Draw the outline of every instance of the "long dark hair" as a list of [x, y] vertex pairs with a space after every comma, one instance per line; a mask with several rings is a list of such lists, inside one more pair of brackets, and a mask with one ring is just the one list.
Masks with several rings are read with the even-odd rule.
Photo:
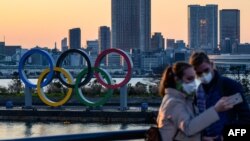
[[184, 74], [184, 71], [188, 68], [192, 67], [193, 66], [185, 62], [177, 62], [172, 66], [170, 66], [166, 68], [162, 75], [159, 88], [159, 94], [162, 96], [166, 95], [165, 94], [165, 88], [176, 88], [176, 79], [174, 78], [177, 78], [181, 80]]

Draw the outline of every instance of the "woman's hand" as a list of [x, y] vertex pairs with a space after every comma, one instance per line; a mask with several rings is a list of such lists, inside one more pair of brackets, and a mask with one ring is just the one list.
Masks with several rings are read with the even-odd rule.
[[232, 106], [234, 106], [232, 102], [229, 101], [229, 97], [223, 97], [214, 105], [216, 106], [214, 106], [216, 111], [219, 112], [221, 112], [229, 110], [230, 109], [234, 107]]

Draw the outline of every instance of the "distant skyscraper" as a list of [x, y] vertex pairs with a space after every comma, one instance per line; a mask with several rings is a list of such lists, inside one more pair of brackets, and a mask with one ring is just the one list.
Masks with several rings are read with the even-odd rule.
[[[66, 37], [62, 39], [61, 42], [61, 51], [63, 52], [67, 50], [68, 50], [68, 46], [67, 43], [68, 45], [67, 41], [68, 42]], [[67, 56], [64, 61], [64, 65], [69, 65], [70, 63], [70, 56]]]
[[81, 32], [80, 28], [72, 28], [74, 29], [70, 29], [69, 32], [69, 48], [71, 48], [80, 49], [81, 47]]
[[169, 49], [170, 48], [174, 48], [175, 46], [175, 39], [167, 39], [167, 48]]
[[62, 39], [61, 42], [61, 51], [63, 52], [67, 50], [68, 49], [67, 42], [67, 38], [66, 37]]
[[165, 46], [165, 40], [162, 34], [161, 33], [157, 33], [157, 31], [152, 37], [151, 42], [151, 46], [152, 50], [164, 50]]
[[147, 50], [150, 48], [151, 26], [151, 0], [112, 0], [112, 48], [119, 48], [129, 52], [130, 49], [139, 49], [142, 51]]
[[182, 40], [176, 40], [175, 47], [177, 49], [184, 49], [186, 46], [185, 42]]
[[91, 54], [92, 56], [92, 54], [97, 56], [98, 54], [98, 40], [88, 40], [86, 41], [87, 43], [87, 50], [91, 52], [90, 56]]
[[[72, 49], [80, 49], [81, 47], [81, 32], [80, 28], [72, 28], [74, 29], [70, 29], [69, 32], [69, 48]], [[70, 62], [69, 64], [73, 66], [77, 66], [82, 65], [85, 63], [81, 60], [81, 56], [76, 54], [77, 55], [72, 54], [68, 57], [70, 57]]]
[[218, 25], [217, 27], [218, 21], [218, 5], [208, 5], [204, 6], [196, 5], [189, 5], [188, 8], [188, 43], [190, 47], [190, 48], [199, 49], [209, 49], [214, 51], [217, 47], [218, 39]]
[[99, 44], [98, 46], [98, 40], [88, 40], [87, 43], [87, 50], [89, 54], [91, 62], [91, 64], [94, 64], [96, 59], [98, 55], [98, 48]]
[[111, 34], [110, 36], [110, 28], [106, 26], [102, 26], [99, 28], [98, 39], [99, 49], [99, 53], [102, 51], [107, 49], [110, 48], [110, 42], [111, 44], [110, 38]]
[[[5, 42], [0, 42], [0, 54], [4, 54], [4, 52]], [[4, 58], [4, 56], [0, 56], [0, 60]]]
[[[232, 44], [235, 43], [240, 43], [240, 11], [236, 9], [222, 9], [224, 10], [220, 10], [220, 41], [221, 49], [223, 53], [232, 53]], [[229, 40], [231, 41], [228, 41]]]

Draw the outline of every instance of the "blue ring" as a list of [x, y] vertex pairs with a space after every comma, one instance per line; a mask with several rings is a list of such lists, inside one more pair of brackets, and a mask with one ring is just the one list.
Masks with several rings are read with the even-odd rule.
[[49, 63], [50, 71], [46, 77], [46, 80], [42, 82], [41, 87], [43, 87], [50, 83], [53, 78], [54, 73], [53, 69], [54, 65], [54, 61], [51, 55], [47, 52], [43, 50], [37, 49], [32, 49], [28, 51], [20, 58], [18, 69], [19, 75], [21, 79], [24, 83], [27, 86], [32, 88], [36, 88], [38, 86], [36, 85], [31, 83], [26, 76], [24, 70], [23, 70], [25, 63], [30, 56], [35, 53], [41, 54], [42, 55], [46, 57], [47, 60], [48, 58]]

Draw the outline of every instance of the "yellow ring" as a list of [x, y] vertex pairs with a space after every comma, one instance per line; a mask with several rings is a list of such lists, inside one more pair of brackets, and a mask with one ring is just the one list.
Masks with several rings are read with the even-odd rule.
[[[72, 88], [68, 88], [68, 91], [65, 97], [61, 100], [57, 102], [53, 101], [50, 100], [44, 93], [42, 88], [41, 87], [41, 82], [42, 84], [44, 77], [45, 79], [45, 75], [47, 75], [50, 71], [50, 69], [48, 68], [44, 70], [40, 75], [38, 79], [37, 86], [37, 92], [39, 97], [46, 105], [56, 107], [60, 106], [66, 103], [70, 98], [72, 94], [73, 89]], [[58, 67], [54, 67], [53, 69], [54, 71], [61, 72], [66, 78], [69, 84], [72, 84], [73, 80], [73, 77], [64, 69]]]

